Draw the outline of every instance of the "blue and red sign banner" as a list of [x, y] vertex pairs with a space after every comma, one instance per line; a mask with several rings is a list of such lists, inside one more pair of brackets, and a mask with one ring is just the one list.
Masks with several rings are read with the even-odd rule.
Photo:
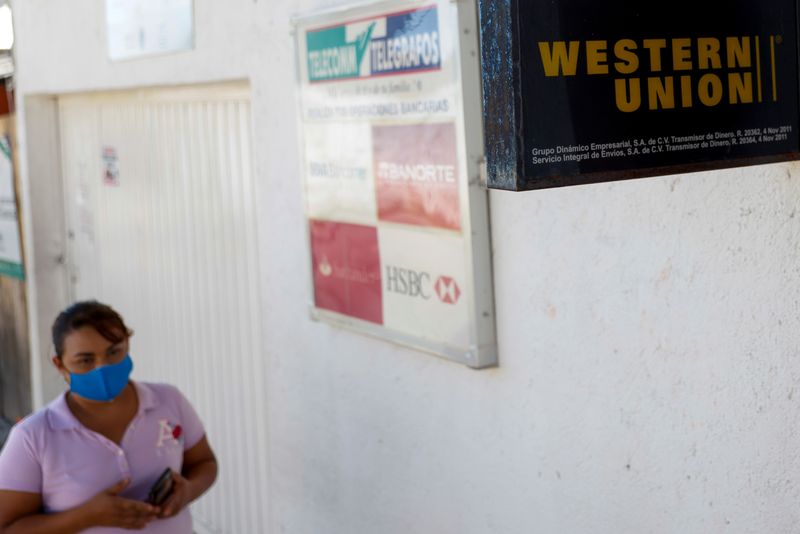
[[436, 5], [388, 14], [308, 31], [306, 37], [308, 74], [310, 82], [335, 81], [401, 74], [440, 69], [442, 63], [438, 12]]

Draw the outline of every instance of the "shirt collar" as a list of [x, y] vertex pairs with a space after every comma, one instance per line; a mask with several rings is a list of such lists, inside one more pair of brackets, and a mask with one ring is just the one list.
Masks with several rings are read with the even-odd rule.
[[67, 392], [64, 392], [49, 404], [47, 408], [47, 419], [50, 426], [53, 430], [67, 430], [77, 428], [81, 425], [68, 407], [66, 399]]
[[141, 382], [131, 381], [135, 388], [138, 396], [139, 404], [139, 413], [145, 412], [157, 407], [158, 404], [156, 394], [149, 385]]
[[[47, 408], [47, 417], [50, 427], [54, 430], [68, 430], [78, 428], [82, 426], [70, 409], [67, 403], [66, 398], [67, 392], [64, 392], [49, 404]], [[139, 414], [157, 407], [157, 402], [155, 392], [146, 384], [134, 381], [131, 381], [137, 393], [139, 404], [138, 412]]]

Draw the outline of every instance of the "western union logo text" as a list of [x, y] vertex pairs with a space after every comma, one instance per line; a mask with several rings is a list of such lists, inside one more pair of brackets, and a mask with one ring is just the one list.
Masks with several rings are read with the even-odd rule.
[[[576, 76], [581, 68], [589, 76], [618, 76], [614, 81], [616, 107], [623, 112], [633, 112], [645, 108], [650, 110], [682, 108], [690, 108], [698, 104], [711, 107], [726, 103], [732, 105], [760, 102], [769, 97], [774, 101], [778, 100], [775, 48], [781, 41], [780, 36], [770, 36], [768, 42], [769, 61], [762, 65], [760, 36], [740, 36], [720, 39], [712, 38], [646, 39], [639, 41], [624, 38], [613, 43], [605, 40], [538, 42], [545, 77]], [[764, 88], [768, 83], [772, 90], [772, 95], [764, 95]]]

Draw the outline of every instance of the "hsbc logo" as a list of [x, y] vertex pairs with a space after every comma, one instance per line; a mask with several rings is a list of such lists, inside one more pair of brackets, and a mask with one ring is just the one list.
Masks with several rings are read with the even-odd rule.
[[434, 286], [436, 293], [441, 301], [448, 304], [456, 304], [460, 297], [460, 289], [455, 280], [450, 277], [444, 276], [440, 276], [437, 280]]
[[440, 276], [434, 280], [430, 273], [406, 268], [386, 265], [385, 287], [388, 292], [429, 301], [434, 296], [444, 304], [456, 304], [460, 298], [461, 292], [459, 286], [453, 278], [448, 276]]

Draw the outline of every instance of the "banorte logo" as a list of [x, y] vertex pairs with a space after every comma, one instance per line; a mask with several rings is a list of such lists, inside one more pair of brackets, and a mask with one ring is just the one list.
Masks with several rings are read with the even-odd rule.
[[427, 272], [400, 267], [388, 265], [385, 272], [386, 291], [412, 298], [418, 298], [424, 300], [430, 300], [434, 294], [442, 303], [456, 305], [461, 295], [461, 291], [457, 283], [452, 277], [443, 275], [438, 277], [433, 283], [433, 277]]

